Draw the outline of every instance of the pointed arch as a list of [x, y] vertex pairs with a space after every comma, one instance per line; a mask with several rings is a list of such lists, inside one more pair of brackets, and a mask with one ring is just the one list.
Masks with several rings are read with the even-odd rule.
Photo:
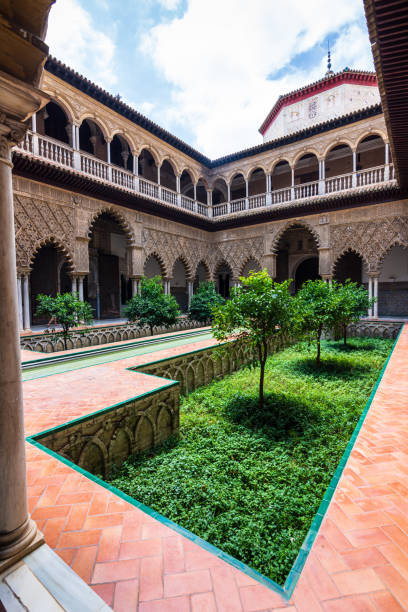
[[173, 270], [175, 265], [178, 261], [182, 262], [185, 268], [186, 274], [186, 280], [190, 281], [193, 280], [193, 270], [191, 264], [185, 254], [179, 254], [175, 256], [171, 265], [172, 270]]
[[331, 268], [331, 272], [333, 276], [336, 276], [336, 271], [339, 265], [341, 259], [346, 255], [351, 254], [361, 258], [363, 264], [368, 271], [369, 267], [369, 264], [365, 254], [357, 249], [350, 247], [345, 247], [336, 257], [333, 262]]
[[275, 236], [272, 242], [271, 248], [271, 252], [276, 253], [280, 240], [285, 232], [289, 229], [294, 226], [301, 225], [307, 230], [311, 233], [316, 243], [317, 248], [321, 247], [320, 246], [320, 237], [318, 233], [315, 228], [306, 221], [296, 219], [292, 219], [282, 226]]
[[94, 226], [97, 221], [101, 216], [105, 214], [113, 218], [118, 224], [126, 236], [129, 246], [134, 244], [135, 241], [134, 234], [129, 222], [123, 214], [113, 206], [106, 206], [101, 208], [96, 212], [92, 215], [88, 223], [87, 237], [91, 237]]
[[59, 239], [52, 235], [45, 237], [38, 240], [35, 244], [33, 248], [29, 259], [30, 261], [30, 267], [31, 269], [36, 255], [41, 248], [47, 246], [54, 247], [57, 251], [63, 255], [70, 271], [74, 268], [73, 257], [70, 247], [63, 242]]
[[[249, 273], [250, 271], [254, 271], [256, 272], [261, 270], [262, 268], [261, 264], [257, 258], [251, 255], [246, 258], [240, 268], [239, 276], [244, 276], [244, 272], [246, 271]], [[255, 267], [250, 267], [250, 266], [254, 266]]]
[[169, 274], [163, 257], [156, 251], [152, 251], [148, 254], [147, 254], [143, 265], [144, 275], [147, 262], [150, 260], [155, 259], [158, 264], [160, 268], [162, 278], [168, 278]]

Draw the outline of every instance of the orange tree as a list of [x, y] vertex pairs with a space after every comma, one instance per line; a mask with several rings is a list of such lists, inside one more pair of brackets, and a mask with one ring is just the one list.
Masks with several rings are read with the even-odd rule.
[[274, 282], [264, 269], [263, 271], [251, 273], [248, 277], [240, 278], [241, 286], [232, 290], [230, 299], [222, 306], [215, 309], [213, 317], [212, 328], [214, 337], [219, 341], [235, 340], [255, 349], [260, 364], [259, 395], [259, 407], [263, 410], [264, 402], [264, 382], [265, 366], [271, 340], [284, 332], [290, 330], [292, 322], [292, 305], [293, 299], [289, 292], [290, 280], [279, 283]]

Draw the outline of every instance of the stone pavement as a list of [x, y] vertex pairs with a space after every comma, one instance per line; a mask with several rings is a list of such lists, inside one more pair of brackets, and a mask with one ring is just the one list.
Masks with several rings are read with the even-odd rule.
[[[363, 612], [408, 610], [408, 326], [404, 327], [382, 379], [290, 602], [285, 601], [282, 596], [202, 548], [193, 542], [56, 458], [27, 442], [27, 459], [30, 509], [47, 542], [115, 611], [174, 612], [257, 612], [283, 609], [304, 612]], [[25, 402], [26, 432], [30, 435], [136, 395], [157, 385], [163, 380], [124, 370], [129, 366], [185, 352], [182, 346], [150, 354], [25, 382], [23, 386]], [[213, 342], [208, 340], [188, 345], [188, 351], [207, 346]]]

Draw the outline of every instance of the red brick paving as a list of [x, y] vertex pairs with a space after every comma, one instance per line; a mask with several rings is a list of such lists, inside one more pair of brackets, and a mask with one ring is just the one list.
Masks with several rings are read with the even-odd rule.
[[[27, 462], [30, 508], [49, 545], [117, 612], [137, 610], [141, 612], [260, 612], [286, 609], [301, 612], [395, 612], [408, 609], [408, 326], [405, 326], [374, 399], [290, 602], [285, 601], [281, 596], [198, 546], [41, 450], [27, 443]], [[129, 366], [183, 352], [183, 346], [169, 350], [57, 375], [24, 383], [27, 434], [33, 434], [154, 388], [161, 380], [124, 370]], [[204, 342], [187, 346], [189, 350], [210, 344]]]

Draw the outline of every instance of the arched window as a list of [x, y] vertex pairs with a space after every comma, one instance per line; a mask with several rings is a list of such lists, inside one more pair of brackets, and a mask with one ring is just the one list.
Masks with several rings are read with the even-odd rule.
[[228, 192], [227, 185], [224, 179], [218, 178], [215, 182], [213, 187], [212, 200], [213, 205], [216, 205], [228, 201]]
[[326, 155], [325, 162], [325, 177], [328, 178], [339, 176], [351, 173], [353, 170], [353, 156], [351, 148], [346, 144], [340, 144], [332, 147]]
[[196, 190], [196, 195], [197, 201], [198, 201], [204, 204], [207, 204], [207, 187], [204, 181], [200, 178], [197, 183]]
[[43, 109], [37, 113], [36, 124], [37, 122], [37, 132], [41, 134], [55, 139], [70, 145], [71, 131], [71, 127], [68, 121], [66, 114], [62, 108], [58, 103], [51, 100]]
[[291, 187], [291, 178], [292, 174], [290, 165], [286, 160], [282, 160], [275, 165], [271, 177], [271, 186], [272, 190], [277, 190]]
[[162, 165], [160, 169], [160, 182], [162, 186], [174, 191], [178, 190], [177, 189], [176, 176], [173, 168], [169, 161], [165, 160]]
[[244, 177], [240, 172], [232, 178], [230, 186], [231, 201], [238, 199], [246, 198], [246, 183]]
[[381, 136], [373, 134], [368, 136], [361, 141], [358, 145], [356, 153], [357, 153], [357, 171], [381, 166], [385, 164], [385, 145]]
[[148, 149], [143, 149], [140, 154], [138, 158], [139, 172], [138, 172], [141, 177], [151, 181], [157, 183], [158, 179], [157, 165], [152, 155]]
[[297, 162], [295, 166], [294, 179], [295, 177], [295, 185], [307, 183], [319, 180], [319, 166], [317, 156], [311, 153], [307, 153], [300, 158]]
[[129, 144], [126, 140], [122, 135], [116, 134], [113, 138], [110, 144], [110, 155], [111, 163], [115, 165], [123, 168], [132, 172], [133, 170], [133, 156], [131, 152]]
[[251, 172], [248, 183], [248, 192], [249, 196], [257, 195], [266, 193], [266, 176], [264, 170], [261, 168], [256, 168]]
[[183, 171], [180, 177], [180, 188], [181, 194], [194, 200], [194, 185], [193, 180], [190, 174], [187, 170], [183, 170]]
[[104, 161], [107, 161], [107, 145], [101, 129], [95, 122], [90, 119], [85, 119], [82, 123], [79, 129], [79, 145], [81, 150], [91, 154]]

